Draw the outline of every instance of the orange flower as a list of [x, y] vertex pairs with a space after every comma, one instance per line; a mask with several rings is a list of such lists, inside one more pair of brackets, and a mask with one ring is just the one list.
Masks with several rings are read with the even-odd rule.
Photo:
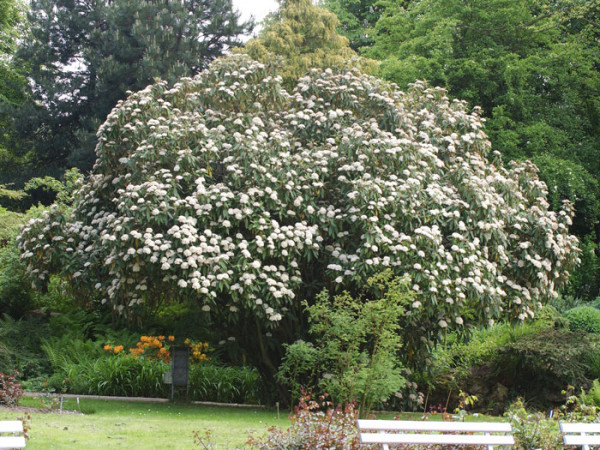
[[168, 336], [168, 340], [171, 342], [173, 342], [175, 339], [173, 335], [169, 335], [171, 336]]
[[115, 354], [116, 354], [120, 353], [123, 349], [124, 347], [121, 345], [117, 345], [119, 346], [115, 346], [113, 350]]
[[111, 351], [112, 348], [110, 344], [107, 344], [103, 346], [103, 349], [106, 351]]

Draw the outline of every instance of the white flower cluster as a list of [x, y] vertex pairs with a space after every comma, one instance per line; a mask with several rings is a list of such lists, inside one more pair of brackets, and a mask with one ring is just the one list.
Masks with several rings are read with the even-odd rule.
[[408, 318], [431, 331], [463, 326], [465, 309], [487, 322], [508, 314], [521, 319], [533, 316], [540, 301], [554, 295], [577, 260], [577, 240], [567, 232], [572, 212], [568, 204], [559, 214], [548, 210], [545, 187], [536, 176], [535, 167], [528, 163], [506, 168], [486, 160], [490, 147], [477, 111], [469, 114], [464, 102], [450, 102], [443, 89], [430, 89], [418, 82], [407, 94], [372, 78], [351, 73], [313, 72], [301, 79], [295, 91], [288, 95], [268, 67], [237, 55], [217, 62], [195, 79], [184, 79], [168, 90], [166, 83], [158, 83], [132, 95], [113, 110], [98, 132], [97, 161], [94, 174], [80, 192], [72, 215], [65, 218], [59, 210], [29, 224], [21, 233], [20, 244], [30, 272], [43, 282], [52, 271], [61, 271], [82, 286], [86, 284], [125, 315], [137, 305], [168, 298], [196, 297], [205, 311], [235, 319], [250, 313], [269, 324], [281, 321], [290, 307], [296, 307], [305, 285], [314, 281], [342, 289], [360, 287], [368, 277], [388, 267], [399, 275], [410, 274], [417, 295]]

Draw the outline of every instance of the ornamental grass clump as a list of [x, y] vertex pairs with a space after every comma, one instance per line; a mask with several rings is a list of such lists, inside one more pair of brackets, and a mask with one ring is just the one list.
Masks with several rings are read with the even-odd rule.
[[162, 302], [194, 298], [214, 321], [235, 332], [243, 322], [255, 324], [258, 332], [296, 323], [290, 320], [302, 313], [300, 299], [314, 297], [315, 287], [329, 286], [332, 293], [357, 292], [371, 276], [388, 268], [396, 275], [410, 274], [416, 297], [405, 315], [405, 346], [415, 355], [451, 330], [504, 318], [521, 321], [534, 316], [544, 300], [554, 297], [578, 259], [577, 239], [567, 231], [574, 211], [567, 202], [561, 211], [549, 210], [547, 186], [539, 180], [535, 166], [527, 161], [504, 166], [497, 152], [492, 152], [477, 108], [470, 113], [465, 102], [449, 100], [446, 91], [417, 82], [404, 93], [391, 84], [353, 72], [312, 71], [300, 79], [291, 93], [284, 90], [275, 68], [239, 55], [218, 60], [195, 78], [184, 78], [172, 87], [160, 81], [118, 103], [98, 131], [97, 160], [88, 181], [76, 195], [72, 211], [56, 208], [25, 225], [17, 241], [28, 271], [37, 287], [46, 284], [51, 273], [61, 273], [77, 292], [86, 292], [129, 318]]

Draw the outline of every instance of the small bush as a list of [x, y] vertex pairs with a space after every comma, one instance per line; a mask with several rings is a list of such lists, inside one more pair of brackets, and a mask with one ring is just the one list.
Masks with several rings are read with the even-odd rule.
[[14, 318], [21, 318], [33, 308], [34, 304], [34, 294], [27, 276], [24, 263], [20, 260], [19, 253], [15, 245], [12, 243], [0, 249], [0, 311]]
[[48, 325], [40, 318], [16, 320], [7, 315], [0, 319], [0, 372], [7, 372], [15, 369], [21, 374], [21, 378], [27, 379], [49, 373], [50, 366], [41, 348], [41, 344], [49, 335]]
[[263, 389], [261, 376], [256, 369], [248, 367], [223, 367], [210, 364], [201, 364], [190, 366], [190, 397], [192, 400], [231, 403], [258, 404], [261, 401]]
[[16, 377], [18, 376], [18, 372], [15, 370], [13, 374], [11, 375], [0, 372], [0, 405], [16, 406], [23, 394], [20, 383], [16, 381]]
[[324, 396], [319, 397], [319, 401], [313, 400], [309, 394], [304, 393], [301, 397], [299, 404], [290, 417], [292, 425], [285, 431], [275, 427], [270, 428], [268, 434], [263, 438], [257, 438], [251, 437], [247, 443], [250, 447], [258, 449], [315, 449], [360, 449], [360, 440], [356, 425], [356, 421], [358, 417], [358, 411], [353, 403], [348, 403], [343, 409], [340, 405], [334, 408], [331, 402]]
[[573, 331], [584, 331], [588, 333], [600, 333], [600, 310], [597, 309], [591, 306], [581, 306], [569, 310], [565, 313], [565, 317], [569, 320], [569, 328]]
[[305, 302], [310, 324], [310, 332], [315, 343], [298, 341], [288, 346], [277, 377], [290, 388], [294, 396], [304, 387], [320, 392], [328, 392], [337, 403], [345, 403], [357, 400], [360, 406], [360, 414], [363, 418], [374, 406], [387, 401], [406, 384], [401, 371], [401, 365], [397, 355], [402, 345], [400, 320], [404, 315], [406, 306], [412, 303], [413, 294], [407, 286], [408, 281], [394, 277], [389, 270], [369, 279], [369, 286], [381, 294], [375, 300], [356, 299], [345, 293], [330, 299], [326, 290], [319, 294], [315, 303], [310, 306]]
[[593, 406], [600, 408], [600, 380], [596, 379], [592, 381], [592, 385], [586, 393], [583, 389], [580, 398], [581, 402], [586, 405]]
[[557, 425], [556, 421], [547, 419], [543, 413], [539, 412], [531, 412], [526, 409], [522, 399], [517, 399], [508, 409], [504, 416], [509, 419], [512, 426], [514, 437], [518, 448], [529, 449], [556, 449], [563, 448], [562, 441], [562, 437]]
[[599, 339], [594, 335], [559, 327], [560, 319], [554, 320], [548, 310], [548, 316], [536, 322], [517, 327], [507, 324], [500, 324], [488, 329], [476, 330], [468, 341], [462, 342], [454, 335], [444, 348], [439, 348], [433, 353], [431, 373], [424, 375], [420, 385], [427, 384], [430, 389], [429, 402], [453, 405], [457, 400], [454, 394], [449, 397], [449, 392], [456, 393], [461, 389], [479, 397], [478, 407], [484, 412], [501, 413], [509, 401], [521, 396], [546, 408], [562, 403], [561, 390], [569, 384], [584, 385], [591, 379], [600, 377], [600, 355], [598, 351]]

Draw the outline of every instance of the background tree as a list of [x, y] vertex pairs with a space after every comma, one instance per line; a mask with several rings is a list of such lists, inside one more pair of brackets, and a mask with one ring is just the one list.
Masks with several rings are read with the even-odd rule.
[[427, 89], [421, 82], [405, 93], [371, 77], [317, 70], [300, 79], [291, 95], [281, 88], [281, 77], [271, 68], [240, 55], [219, 61], [194, 79], [185, 79], [169, 88], [166, 81], [150, 86], [117, 105], [99, 131], [98, 160], [90, 180], [77, 195], [73, 211], [57, 208], [26, 226], [18, 241], [35, 283], [43, 287], [51, 273], [60, 273], [74, 288], [130, 317], [161, 303], [195, 299], [222, 331], [252, 347], [274, 373], [269, 354], [278, 343], [294, 340], [301, 331], [302, 299], [310, 301], [325, 286], [332, 292], [361, 293], [368, 278], [388, 268], [396, 275], [409, 274], [416, 296], [401, 325], [408, 356], [417, 360], [420, 350], [449, 331], [504, 318], [522, 321], [534, 315], [542, 302], [554, 296], [578, 258], [577, 240], [567, 232], [572, 217], [569, 206], [557, 213], [549, 210], [546, 187], [538, 178], [533, 164], [514, 164], [506, 169], [496, 153], [488, 160], [489, 144], [477, 112], [469, 113], [464, 102], [450, 102], [444, 89]]
[[25, 6], [18, 0], [6, 0], [0, 3], [0, 166], [8, 170], [14, 171], [16, 161], [10, 149], [10, 127], [11, 117], [15, 110], [24, 100], [25, 78], [14, 65], [13, 56], [17, 46], [17, 38], [25, 31]]
[[[452, 97], [464, 99], [472, 105], [480, 105], [487, 120], [486, 130], [495, 149], [501, 152], [506, 159], [532, 159], [541, 169], [540, 178], [549, 184], [553, 198], [564, 195], [577, 205], [574, 231], [585, 241], [598, 243], [599, 227], [598, 190], [600, 134], [600, 77], [598, 1], [563, 0], [556, 2], [541, 0], [532, 1], [484, 0], [479, 2], [418, 0], [405, 7], [395, 2], [379, 2], [384, 11], [376, 26], [377, 34], [374, 45], [364, 53], [381, 61], [381, 75], [405, 88], [416, 79], [426, 79], [434, 85], [445, 86]], [[586, 277], [578, 277], [569, 291], [577, 296], [592, 298], [600, 294], [600, 272], [597, 264], [581, 266], [580, 271], [587, 273]], [[589, 280], [589, 274], [594, 274], [592, 284], [578, 284], [585, 278]]]
[[76, 166], [85, 170], [90, 169], [95, 158], [96, 130], [119, 100], [124, 98], [128, 90], [136, 91], [153, 82], [155, 78], [165, 79], [171, 83], [183, 76], [193, 76], [205, 68], [208, 62], [236, 43], [239, 35], [251, 30], [251, 23], [239, 23], [239, 14], [233, 10], [231, 0], [187, 0], [174, 2], [165, 0], [118, 0], [106, 1], [78, 0], [33, 0], [30, 13], [31, 35], [22, 43], [17, 55], [20, 62], [30, 67], [31, 93], [32, 99], [14, 120], [24, 153], [30, 146], [34, 151], [34, 164], [38, 172], [47, 173], [62, 172], [66, 166]]
[[[348, 38], [350, 47], [357, 52], [362, 48], [372, 46], [374, 42], [375, 26], [379, 18], [383, 9], [380, 5], [378, 0], [324, 0], [323, 4], [338, 17], [339, 21], [338, 31], [344, 36]], [[408, 1], [403, 2], [408, 4]]]
[[345, 68], [357, 66], [368, 72], [374, 69], [372, 62], [364, 59], [359, 59], [355, 52], [351, 49], [347, 38], [337, 33], [336, 28], [339, 24], [336, 15], [321, 7], [313, 5], [312, 0], [281, 0], [279, 10], [269, 16], [258, 38], [252, 39], [247, 42], [243, 51], [256, 60], [266, 62], [278, 56], [281, 60], [281, 75], [286, 86], [291, 89], [296, 81], [311, 68]]

